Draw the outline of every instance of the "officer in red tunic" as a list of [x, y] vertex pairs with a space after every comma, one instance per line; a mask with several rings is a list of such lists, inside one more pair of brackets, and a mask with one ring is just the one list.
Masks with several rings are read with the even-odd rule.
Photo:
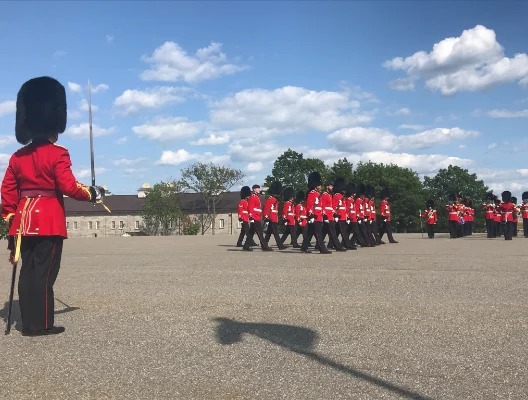
[[428, 236], [430, 239], [434, 239], [435, 231], [435, 226], [437, 222], [437, 213], [435, 209], [434, 208], [434, 201], [429, 199], [426, 203], [426, 209], [422, 215], [421, 216], [422, 219], [424, 219], [427, 227]]
[[326, 190], [322, 193], [321, 198], [321, 204], [323, 211], [323, 233], [322, 242], [325, 238], [327, 234], [329, 238], [328, 242], [329, 244], [328, 248], [336, 249], [336, 251], [346, 251], [338, 240], [336, 230], [336, 223], [337, 215], [335, 210], [333, 206], [333, 182], [327, 182], [325, 186]]
[[296, 195], [295, 215], [296, 227], [297, 227], [296, 231], [296, 235], [297, 241], [300, 234], [302, 234], [303, 240], [306, 235], [307, 225], [307, 217], [305, 204], [306, 196], [303, 191], [299, 191]]
[[513, 230], [513, 216], [514, 204], [512, 203], [511, 192], [505, 191], [501, 193], [502, 198], [502, 202], [503, 202], [500, 206], [500, 210], [502, 217], [502, 222], [504, 226], [504, 236], [505, 240], [512, 240]]
[[494, 199], [495, 205], [494, 221], [495, 225], [495, 236], [493, 237], [498, 237], [502, 236], [503, 232], [503, 227], [501, 222], [502, 220], [502, 215], [500, 209], [501, 204], [501, 200], [496, 195]]
[[495, 237], [494, 232], [495, 231], [494, 224], [494, 214], [495, 206], [493, 202], [494, 196], [492, 192], [488, 192], [486, 195], [486, 203], [483, 204], [482, 207], [484, 213], [484, 217], [486, 222], [486, 226], [487, 238], [491, 238]]
[[11, 156], [1, 187], [2, 216], [9, 225], [9, 248], [12, 262], [16, 263], [21, 255], [22, 263], [18, 285], [19, 303], [23, 326], [22, 334], [26, 336], [36, 336], [62, 333], [66, 328], [54, 325], [54, 296], [53, 287], [59, 272], [64, 241], [67, 237], [66, 222], [63, 195], [67, 196], [79, 201], [101, 202], [105, 190], [97, 186], [92, 187], [83, 185], [76, 180], [71, 170], [72, 163], [67, 149], [56, 144], [59, 134], [64, 132], [67, 121], [67, 109], [65, 89], [57, 80], [47, 77], [33, 78], [23, 84], [17, 96], [15, 133], [17, 141], [24, 146]]
[[364, 207], [366, 187], [365, 184], [360, 184], [357, 186], [357, 190], [355, 204], [356, 212], [360, 234], [365, 244], [365, 247], [374, 247], [374, 246], [369, 239], [366, 228], [365, 210]]
[[513, 212], [513, 222], [512, 226], [513, 230], [512, 235], [513, 237], [517, 237], [518, 223], [518, 217], [520, 213], [520, 209], [518, 205], [517, 204], [517, 198], [515, 197], [511, 197], [511, 201], [514, 207]]
[[306, 207], [308, 219], [308, 228], [301, 247], [301, 252], [310, 253], [308, 249], [311, 239], [315, 235], [317, 241], [316, 246], [322, 254], [331, 254], [322, 241], [323, 210], [321, 205], [320, 194], [319, 192], [322, 185], [322, 180], [320, 174], [317, 172], [312, 172], [308, 177], [308, 188], [309, 192], [306, 201]]
[[[346, 191], [347, 197], [348, 221], [348, 232], [350, 239], [351, 244], [354, 246], [360, 245], [363, 247], [368, 247], [368, 246], [360, 232], [358, 221], [358, 216], [357, 212], [355, 196], [357, 193], [357, 185], [352, 182], [348, 182]], [[350, 238], [350, 233], [352, 235]]]
[[386, 243], [381, 240], [381, 239], [379, 235], [379, 231], [377, 217], [377, 213], [375, 204], [375, 200], [376, 192], [374, 187], [370, 185], [370, 200], [369, 204], [371, 213], [372, 224], [371, 225], [374, 238], [377, 244], [381, 245]]
[[392, 233], [391, 218], [391, 210], [389, 202], [390, 193], [388, 188], [383, 188], [380, 193], [380, 197], [382, 200], [380, 204], [380, 210], [383, 224], [381, 226], [382, 228], [380, 232], [380, 241], [386, 231], [389, 240], [389, 243], [398, 243], [393, 237]]
[[283, 197], [285, 202], [283, 203], [282, 218], [283, 222], [286, 228], [280, 240], [283, 245], [288, 236], [291, 236], [291, 241], [293, 248], [300, 248], [300, 246], [297, 242], [296, 226], [295, 219], [295, 206], [293, 201], [295, 194], [293, 188], [289, 187], [284, 190]]
[[365, 185], [365, 189], [363, 199], [364, 222], [366, 230], [367, 240], [370, 244], [374, 246], [378, 245], [375, 240], [372, 229], [372, 219], [371, 214], [370, 203], [371, 185]]
[[520, 207], [521, 215], [523, 219], [523, 229], [524, 237], [528, 239], [528, 192], [523, 192], [522, 195], [522, 200], [523, 204]]
[[[336, 233], [341, 235], [341, 247], [346, 249], [357, 250], [357, 247], [352, 245], [349, 240], [347, 225], [347, 217], [348, 219], [346, 196], [346, 181], [342, 178], [338, 178], [334, 183], [333, 190], [334, 194], [332, 198], [332, 206], [335, 211], [335, 215], [337, 220], [336, 225]], [[336, 242], [338, 241], [336, 235]]]
[[253, 192], [250, 197], [249, 195], [248, 202], [249, 224], [249, 228], [246, 240], [243, 247], [243, 251], [252, 251], [252, 248], [249, 246], [253, 243], [253, 239], [255, 232], [258, 237], [263, 251], [273, 251], [268, 244], [264, 239], [262, 231], [261, 220], [262, 211], [261, 207], [260, 192], [260, 186], [256, 184], [252, 186]]
[[249, 228], [248, 198], [251, 194], [251, 190], [248, 185], [241, 188], [240, 195], [241, 199], [238, 206], [238, 218], [241, 223], [241, 231], [237, 243], [237, 247], [243, 247], [243, 240], [247, 235]]
[[448, 203], [446, 206], [446, 210], [448, 218], [449, 230], [451, 239], [458, 238], [458, 226], [459, 222], [458, 211], [456, 201], [456, 195], [449, 195]]
[[269, 224], [266, 232], [265, 241], [269, 244], [272, 233], [280, 251], [287, 248], [282, 242], [279, 235], [278, 228], [278, 223], [279, 203], [278, 198], [280, 197], [282, 190], [282, 184], [278, 181], [276, 181], [271, 183], [268, 193], [269, 196], [266, 200], [263, 213], [265, 221]]

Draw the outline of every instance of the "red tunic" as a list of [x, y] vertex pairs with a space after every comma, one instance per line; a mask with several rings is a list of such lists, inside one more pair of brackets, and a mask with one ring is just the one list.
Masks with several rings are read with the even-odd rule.
[[338, 193], [333, 196], [333, 207], [335, 210], [337, 214], [340, 221], [346, 221], [347, 219], [347, 207], [346, 200], [341, 193]]
[[248, 203], [246, 199], [241, 199], [238, 206], [238, 217], [244, 221], [242, 222], [248, 222], [249, 217], [248, 212]]
[[448, 221], [459, 221], [459, 219], [457, 209], [457, 205], [453, 203], [454, 204], [449, 204], [446, 206], [446, 210], [448, 214]]
[[295, 207], [295, 217], [296, 221], [303, 227], [306, 226], [307, 222], [306, 208], [301, 204], [297, 204]]
[[257, 194], [253, 193], [252, 194], [248, 200], [248, 207], [249, 217], [251, 217], [256, 221], [261, 221], [261, 212], [262, 214], [261, 206], [261, 202], [260, 198]]
[[371, 200], [370, 203], [371, 219], [374, 221], [376, 221], [376, 209], [375, 204], [373, 200]]
[[497, 222], [501, 222], [502, 217], [500, 209], [500, 206], [496, 206], [494, 216], [494, 221]]
[[355, 203], [356, 212], [357, 218], [359, 223], [359, 220], [363, 220], [365, 218], [364, 209], [364, 200], [360, 198], [356, 198]]
[[322, 205], [324, 215], [331, 221], [334, 217], [334, 213], [335, 211], [333, 205], [332, 196], [329, 192], [324, 192], [321, 196], [321, 207]]
[[426, 220], [426, 224], [427, 224], [431, 225], [436, 223], [437, 221], [437, 214], [436, 210], [425, 210], [421, 217]]
[[513, 221], [513, 216], [514, 204], [512, 203], [504, 203], [500, 205], [500, 209], [502, 216], [502, 221], [505, 222]]
[[288, 201], [283, 204], [282, 218], [285, 222], [286, 220], [288, 226], [294, 226], [295, 224], [295, 212], [293, 204], [291, 201]]
[[71, 170], [71, 160], [68, 150], [61, 146], [50, 143], [32, 143], [20, 149], [11, 156], [1, 187], [2, 217], [7, 221], [14, 216], [9, 235], [15, 236], [20, 227], [22, 236], [60, 236], [67, 239], [66, 220], [63, 195], [67, 196], [79, 201], [92, 201], [89, 188], [76, 180]]
[[523, 203], [520, 208], [521, 210], [523, 220], [524, 219], [528, 219], [528, 204], [524, 203]]
[[494, 212], [495, 206], [492, 204], [485, 204], [483, 205], [484, 215], [485, 219], [494, 219]]
[[382, 216], [388, 221], [390, 221], [390, 206], [388, 202], [389, 201], [383, 200], [380, 205], [380, 211]]
[[277, 223], [278, 221], [278, 202], [276, 198], [272, 196], [271, 196], [269, 197], [268, 197], [265, 203], [264, 210], [264, 218], [266, 219], [270, 219], [271, 222]]
[[350, 197], [346, 199], [347, 204], [348, 216], [349, 220], [353, 223], [357, 222], [357, 216], [355, 204], [355, 200], [352, 198]]
[[315, 216], [315, 221], [322, 222], [323, 220], [322, 216], [323, 212], [321, 204], [320, 195], [316, 190], [312, 190], [307, 196], [306, 207], [308, 216], [313, 215]]
[[369, 220], [373, 219], [371, 217], [371, 212], [369, 202], [370, 201], [366, 198], [364, 198], [363, 201], [363, 206], [365, 219]]

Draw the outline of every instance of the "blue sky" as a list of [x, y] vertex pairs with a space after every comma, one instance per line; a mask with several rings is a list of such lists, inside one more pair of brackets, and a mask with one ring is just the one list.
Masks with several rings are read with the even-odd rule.
[[0, 3], [0, 49], [2, 53], [0, 96], [0, 167], [4, 168], [11, 154], [20, 146], [14, 140], [14, 101], [21, 84], [34, 76], [51, 75], [67, 86], [69, 113], [68, 128], [58, 142], [70, 149], [74, 172], [80, 181], [90, 183], [87, 99], [87, 81], [91, 80], [96, 159], [96, 180], [117, 194], [134, 193], [141, 185], [179, 177], [180, 169], [195, 161], [211, 161], [243, 169], [247, 176], [245, 184], [261, 183], [271, 170], [274, 159], [289, 147], [330, 163], [343, 157], [356, 161], [394, 162], [428, 176], [452, 163], [478, 173], [495, 192], [508, 189], [518, 196], [528, 188], [526, 121], [528, 117], [528, 23], [528, 4], [491, 2], [298, 2], [92, 2]]

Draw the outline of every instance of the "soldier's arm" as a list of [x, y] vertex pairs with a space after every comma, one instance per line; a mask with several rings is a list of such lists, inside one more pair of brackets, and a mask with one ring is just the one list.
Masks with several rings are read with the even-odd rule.
[[12, 166], [10, 161], [5, 174], [1, 187], [2, 218], [7, 222], [14, 216], [18, 205], [18, 186]]
[[58, 156], [55, 165], [55, 176], [58, 189], [65, 195], [79, 201], [91, 201], [93, 194], [89, 186], [84, 185], [77, 181], [73, 174], [71, 167], [72, 164], [69, 153], [66, 149], [60, 148], [58, 151]]

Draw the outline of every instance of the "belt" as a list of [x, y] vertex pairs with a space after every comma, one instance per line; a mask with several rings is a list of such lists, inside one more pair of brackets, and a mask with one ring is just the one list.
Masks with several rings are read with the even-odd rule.
[[56, 190], [52, 189], [21, 189], [20, 192], [19, 196], [20, 198], [29, 197], [33, 198], [37, 197], [41, 197], [56, 198], [57, 194]]

